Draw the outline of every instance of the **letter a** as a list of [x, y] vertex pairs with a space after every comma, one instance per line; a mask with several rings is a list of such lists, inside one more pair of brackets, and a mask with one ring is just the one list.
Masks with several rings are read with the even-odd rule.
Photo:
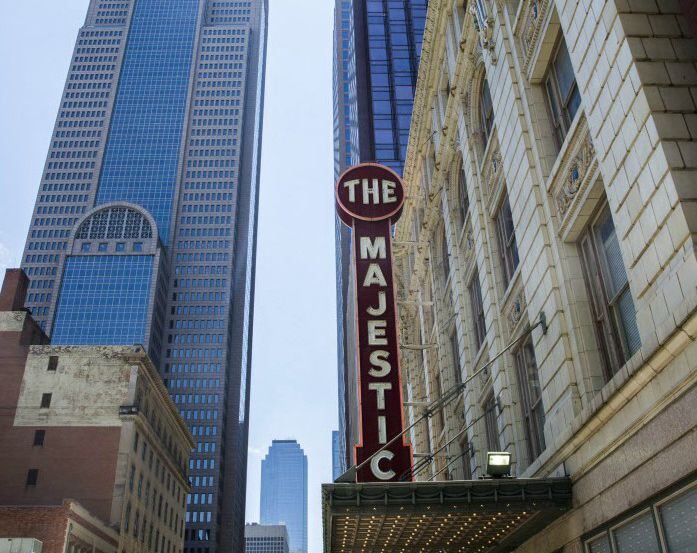
[[371, 263], [368, 269], [363, 283], [363, 287], [368, 287], [374, 284], [377, 284], [382, 287], [386, 287], [387, 285], [385, 278], [380, 267], [377, 263]]

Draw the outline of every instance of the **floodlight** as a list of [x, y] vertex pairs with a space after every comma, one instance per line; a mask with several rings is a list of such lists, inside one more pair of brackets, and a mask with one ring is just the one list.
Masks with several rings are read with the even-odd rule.
[[503, 476], [510, 476], [510, 464], [511, 454], [508, 452], [487, 452], [487, 467], [486, 471], [488, 476], [495, 478], [499, 478]]

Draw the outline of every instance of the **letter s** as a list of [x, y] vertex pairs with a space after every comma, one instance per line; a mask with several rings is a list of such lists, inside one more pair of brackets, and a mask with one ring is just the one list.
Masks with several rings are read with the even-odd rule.
[[380, 369], [372, 368], [369, 371], [369, 375], [376, 378], [382, 378], [388, 375], [391, 370], [391, 365], [387, 359], [389, 356], [389, 352], [384, 350], [375, 350], [370, 355], [370, 363]]

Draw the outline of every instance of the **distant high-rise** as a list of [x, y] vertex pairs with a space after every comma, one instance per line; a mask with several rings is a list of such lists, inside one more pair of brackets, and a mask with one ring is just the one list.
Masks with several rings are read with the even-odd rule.
[[254, 284], [256, 233], [268, 0], [91, 0], [84, 25], [79, 32], [35, 206], [22, 266], [32, 280], [27, 305], [56, 345], [143, 345], [149, 353], [197, 442], [189, 467], [192, 487], [186, 518], [185, 553], [243, 550], [249, 380]]
[[[334, 144], [335, 178], [354, 163], [374, 161], [387, 165], [401, 175], [405, 158], [428, 0], [335, 0], [333, 84], [334, 90]], [[336, 218], [336, 235], [337, 338], [339, 391], [339, 442], [342, 454], [349, 466], [353, 460], [353, 446], [358, 438], [357, 419], [358, 399], [353, 389], [355, 385], [354, 364], [355, 340], [351, 317], [352, 287], [350, 280], [351, 248], [350, 230]]]
[[307, 553], [308, 511], [308, 479], [307, 458], [296, 440], [274, 440], [266, 456], [262, 461], [261, 479], [260, 523], [264, 525], [283, 524], [288, 530], [291, 553]]
[[289, 538], [287, 529], [285, 525], [265, 525], [253, 523], [245, 525], [245, 553], [289, 553]]

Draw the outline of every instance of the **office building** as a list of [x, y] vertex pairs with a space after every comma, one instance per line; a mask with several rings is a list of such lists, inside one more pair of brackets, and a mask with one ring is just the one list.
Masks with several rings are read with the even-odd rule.
[[242, 549], [243, 542], [252, 314], [267, 15], [267, 0], [228, 1], [198, 0], [91, 0], [83, 27], [79, 31], [32, 218], [22, 266], [32, 280], [26, 304], [54, 345], [142, 345], [153, 360], [197, 442], [190, 466], [193, 488], [187, 516], [186, 549], [204, 553]]
[[283, 525], [262, 525], [254, 523], [245, 525], [245, 553], [289, 553], [289, 540], [287, 528]]
[[0, 296], [0, 371], [3, 376], [0, 400], [4, 412], [0, 422], [0, 538], [33, 538], [44, 544], [43, 551], [61, 553], [72, 545], [82, 548], [84, 543], [92, 543], [105, 553], [148, 551], [183, 553], [184, 524], [188, 491], [187, 464], [194, 441], [143, 346], [51, 346], [33, 318], [22, 307], [28, 280], [21, 270], [9, 270]]
[[[427, 0], [377, 0], [335, 0], [333, 85], [334, 111], [334, 157], [336, 178], [352, 164], [374, 161], [387, 165], [401, 175], [405, 157], [427, 5]], [[358, 439], [358, 399], [355, 393], [355, 342], [354, 319], [350, 313], [354, 300], [352, 295], [351, 246], [350, 230], [336, 218], [336, 241], [337, 331], [340, 445], [348, 467], [352, 463], [354, 446]]]
[[[413, 469], [415, 496], [432, 486], [444, 507], [434, 505], [424, 537], [431, 550], [515, 551], [521, 553], [677, 552], [694, 550], [697, 539], [697, 456], [693, 455], [697, 434], [697, 214], [694, 191], [697, 180], [697, 13], [690, 2], [477, 1], [471, 11], [461, 1], [431, 0], [405, 168], [407, 204], [395, 230], [397, 243], [414, 244], [396, 263], [402, 341], [417, 347], [403, 348], [402, 365], [407, 395], [406, 419], [417, 423], [409, 438], [416, 452], [431, 452], [429, 460], [417, 460]], [[486, 494], [487, 451], [510, 452], [513, 479], [497, 481], [507, 490], [505, 509], [477, 524], [478, 536], [462, 524], [462, 513], [473, 510], [459, 501], [480, 490], [476, 503], [496, 505]], [[519, 487], [545, 487], [565, 475], [570, 485], [560, 518], [550, 517], [534, 531], [518, 524], [543, 505], [528, 506], [503, 528], [496, 526], [523, 502]], [[373, 505], [356, 496], [356, 486], [324, 488], [336, 530], [349, 529], [346, 541], [335, 531], [332, 546], [358, 547], [367, 525], [356, 514], [339, 519], [358, 498], [367, 512]], [[374, 524], [399, 532], [408, 516], [399, 512], [398, 485], [386, 485]], [[423, 418], [424, 408], [445, 397], [445, 407]], [[370, 552], [386, 546], [386, 539], [379, 539]], [[547, 489], [552, 500], [561, 480]], [[404, 547], [401, 537], [391, 548]]]
[[332, 479], [335, 480], [346, 471], [345, 460], [341, 453], [341, 448], [339, 431], [332, 431]]
[[308, 517], [308, 475], [307, 458], [296, 440], [274, 440], [261, 464], [261, 481], [260, 524], [265, 525], [285, 525], [288, 531], [290, 552], [295, 553], [307, 553]]

